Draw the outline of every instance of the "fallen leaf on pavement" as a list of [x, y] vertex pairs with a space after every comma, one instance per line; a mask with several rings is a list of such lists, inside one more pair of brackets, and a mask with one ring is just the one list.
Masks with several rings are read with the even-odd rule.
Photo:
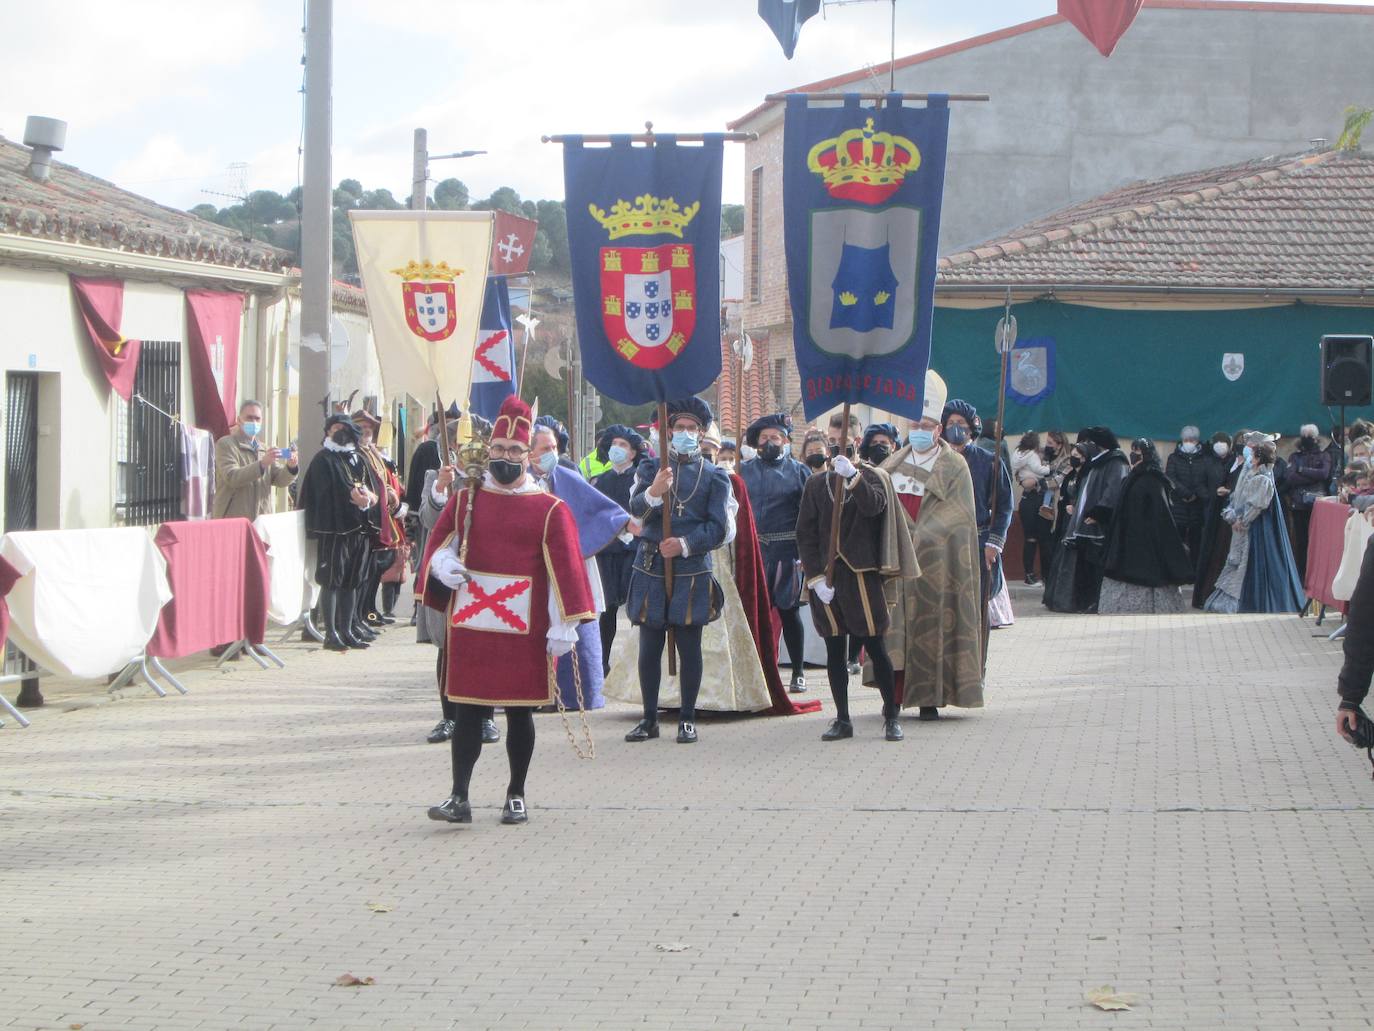
[[1113, 986], [1102, 986], [1091, 990], [1086, 993], [1086, 1001], [1099, 1009], [1106, 1011], [1119, 1011], [1130, 1010], [1139, 998], [1137, 994], [1131, 993], [1117, 992]]
[[334, 984], [337, 986], [354, 987], [359, 986], [371, 986], [376, 984], [375, 979], [371, 976], [359, 978], [350, 973], [346, 973], [335, 980]]
[[674, 953], [684, 952], [690, 948], [689, 944], [678, 942], [671, 942], [669, 943], [655, 943], [655, 949], [661, 952]]
[[390, 904], [372, 901], [367, 903], [367, 907], [374, 913], [384, 913], [391, 912], [393, 908]]

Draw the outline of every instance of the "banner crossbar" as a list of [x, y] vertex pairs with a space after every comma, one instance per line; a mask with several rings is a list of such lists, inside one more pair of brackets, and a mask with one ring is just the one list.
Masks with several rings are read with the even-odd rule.
[[[851, 97], [869, 101], [886, 100], [895, 95], [887, 92], [831, 93], [809, 93], [801, 91], [795, 91], [784, 93], [772, 93], [765, 95], [764, 102], [774, 102], [783, 101], [792, 96], [802, 96], [814, 101], [843, 101]], [[945, 96], [949, 102], [987, 102], [992, 99], [988, 93], [952, 93]], [[928, 100], [935, 94], [925, 93], [902, 93], [897, 95], [903, 100]]]
[[[653, 122], [645, 121], [645, 132], [632, 134], [562, 134], [541, 136], [541, 143], [563, 143], [572, 140], [580, 140], [585, 143], [611, 143], [627, 137], [630, 143], [654, 144], [659, 136], [653, 130]], [[709, 139], [719, 139], [725, 142], [752, 142], [758, 140], [758, 134], [753, 132], [727, 132], [723, 133], [678, 133], [670, 134], [676, 142], [701, 143]]]

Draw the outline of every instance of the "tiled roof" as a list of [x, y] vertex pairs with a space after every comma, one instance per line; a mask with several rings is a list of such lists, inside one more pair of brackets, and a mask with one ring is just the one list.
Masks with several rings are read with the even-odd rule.
[[942, 286], [1013, 285], [1216, 288], [1293, 291], [1326, 290], [1374, 292], [1374, 154], [1326, 151], [1268, 158], [1130, 185], [1031, 222], [994, 241], [939, 259], [938, 283]]
[[743, 374], [742, 386], [743, 416], [736, 410], [736, 381], [739, 374], [739, 363], [733, 352], [731, 337], [722, 340], [722, 371], [717, 383], [717, 419], [722, 435], [733, 438], [739, 426], [746, 426], [760, 416], [779, 410], [768, 375], [769, 363], [769, 342], [766, 336], [750, 332], [753, 343], [753, 358], [749, 371]]
[[262, 242], [243, 239], [238, 232], [178, 210], [165, 207], [63, 163], [52, 161], [50, 180], [38, 182], [25, 175], [30, 150], [0, 136], [0, 233], [63, 241], [69, 243], [216, 265], [278, 272], [288, 253]]

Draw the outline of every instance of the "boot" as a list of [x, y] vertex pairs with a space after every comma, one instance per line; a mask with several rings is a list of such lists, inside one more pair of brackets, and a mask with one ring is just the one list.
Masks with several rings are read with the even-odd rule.
[[356, 590], [342, 589], [337, 592], [335, 625], [339, 636], [348, 647], [362, 649], [369, 648], [368, 642], [356, 634], [354, 622], [357, 594]]
[[368, 626], [365, 619], [363, 596], [360, 591], [352, 591], [353, 606], [350, 616], [350, 623], [354, 636], [366, 643], [374, 641], [378, 634]]
[[324, 649], [341, 652], [348, 650], [348, 643], [339, 635], [337, 623], [337, 591], [330, 588], [322, 588], [320, 594], [318, 624], [325, 634]]

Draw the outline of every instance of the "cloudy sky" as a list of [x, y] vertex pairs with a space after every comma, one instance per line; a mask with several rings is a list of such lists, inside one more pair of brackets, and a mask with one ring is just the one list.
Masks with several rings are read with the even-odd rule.
[[[837, 4], [805, 26], [797, 56], [789, 63], [755, 11], [755, 0], [431, 0], [416, 5], [388, 0], [335, 0], [334, 180], [351, 177], [404, 198], [409, 192], [413, 128], [428, 127], [432, 153], [484, 148], [489, 155], [433, 164], [432, 177], [461, 177], [476, 197], [508, 184], [526, 197], [562, 197], [559, 149], [538, 143], [541, 133], [633, 131], [651, 118], [659, 131], [714, 130], [754, 107], [765, 94], [887, 60], [890, 8], [884, 1]], [[21, 140], [25, 115], [42, 114], [69, 121], [68, 145], [63, 160], [174, 207], [231, 202], [206, 191], [288, 190], [298, 182], [303, 4], [298, 0], [72, 0], [59, 4], [5, 0], [3, 40], [0, 44], [0, 135]], [[1054, 12], [1055, 0], [897, 0], [897, 53], [909, 54]], [[724, 197], [743, 199], [742, 148], [729, 148]]]

